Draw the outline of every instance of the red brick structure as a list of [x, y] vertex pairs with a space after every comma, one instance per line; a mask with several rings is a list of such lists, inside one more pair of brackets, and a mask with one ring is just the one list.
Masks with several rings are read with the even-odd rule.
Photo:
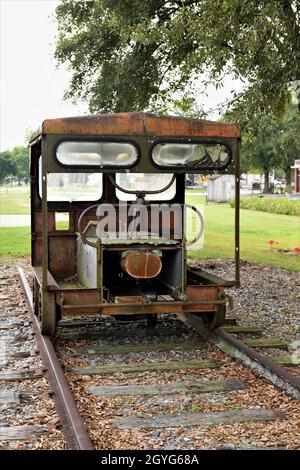
[[295, 193], [299, 193], [300, 191], [300, 160], [295, 160], [294, 166], [290, 167], [294, 170], [294, 191]]

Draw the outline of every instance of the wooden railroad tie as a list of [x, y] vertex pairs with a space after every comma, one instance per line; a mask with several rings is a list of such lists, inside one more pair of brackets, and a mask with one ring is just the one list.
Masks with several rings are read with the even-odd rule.
[[33, 425], [29, 426], [11, 426], [13, 427], [8, 426], [0, 427], [0, 441], [22, 440], [35, 439], [44, 434], [49, 434], [47, 427], [42, 425]]
[[100, 354], [107, 355], [145, 352], [160, 351], [180, 350], [184, 350], [203, 349], [205, 346], [205, 342], [200, 339], [197, 341], [185, 343], [154, 343], [138, 345], [130, 344], [132, 345], [104, 346], [94, 346], [82, 348], [72, 351], [72, 355], [79, 356], [83, 354]]
[[232, 334], [236, 334], [241, 335], [239, 334], [250, 335], [261, 336], [263, 332], [263, 330], [261, 328], [255, 327], [235, 326], [225, 325], [221, 328], [226, 332]]
[[279, 419], [283, 419], [287, 416], [282, 411], [269, 409], [252, 409], [238, 410], [234, 409], [229, 411], [221, 412], [187, 413], [167, 415], [158, 415], [151, 417], [134, 417], [118, 418], [113, 420], [111, 424], [120, 429], [132, 429], [137, 428], [141, 429], [152, 428], [168, 428], [179, 427], [216, 425], [225, 423], [228, 424], [236, 422], [259, 421], [271, 421]]
[[288, 343], [277, 339], [263, 338], [258, 338], [260, 339], [254, 338], [256, 339], [247, 339], [243, 340], [243, 343], [250, 347], [257, 348], [268, 348], [281, 349], [288, 350]]
[[0, 405], [18, 405], [22, 403], [23, 402], [30, 402], [33, 398], [33, 396], [24, 392], [20, 390], [10, 389], [6, 390], [0, 390]]
[[23, 370], [13, 370], [2, 372], [0, 372], [0, 380], [7, 381], [21, 380], [28, 379], [33, 379], [42, 378], [44, 374], [40, 371], [35, 369], [25, 369]]
[[167, 395], [182, 393], [200, 393], [217, 392], [248, 389], [247, 385], [243, 382], [239, 380], [234, 380], [230, 381], [209, 381], [203, 382], [197, 381], [155, 385], [120, 385], [98, 386], [91, 386], [86, 388], [87, 391], [92, 394], [98, 396], [107, 396], [111, 397], [124, 396], [144, 396]]
[[271, 360], [279, 365], [282, 365], [288, 367], [296, 367], [300, 365], [300, 357], [299, 353], [298, 355], [294, 354], [296, 355], [284, 355], [270, 356], [270, 358]]
[[138, 364], [126, 364], [118, 365], [110, 364], [106, 365], [71, 368], [66, 369], [70, 372], [79, 375], [110, 375], [116, 373], [136, 373], [150, 371], [165, 371], [180, 370], [195, 369], [216, 368], [220, 367], [220, 363], [213, 360], [191, 360], [187, 361], [154, 362]]

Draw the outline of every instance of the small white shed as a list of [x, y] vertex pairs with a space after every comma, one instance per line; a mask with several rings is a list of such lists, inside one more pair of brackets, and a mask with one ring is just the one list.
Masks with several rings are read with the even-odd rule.
[[224, 174], [220, 175], [213, 175], [207, 176], [207, 202], [227, 202], [234, 199], [235, 193], [235, 176], [230, 174]]

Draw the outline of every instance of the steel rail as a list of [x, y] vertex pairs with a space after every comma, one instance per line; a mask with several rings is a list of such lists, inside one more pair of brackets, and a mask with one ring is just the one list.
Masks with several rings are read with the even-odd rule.
[[300, 377], [289, 372], [285, 369], [277, 364], [267, 357], [261, 354], [252, 348], [244, 344], [235, 337], [219, 328], [213, 331], [207, 329], [204, 324], [201, 318], [192, 313], [178, 313], [177, 318], [187, 325], [195, 329], [203, 338], [212, 343], [225, 353], [238, 360], [257, 375], [264, 378], [285, 393], [296, 399], [300, 399]]
[[70, 389], [66, 378], [60, 365], [54, 348], [49, 337], [42, 335], [40, 330], [38, 321], [33, 311], [32, 293], [29, 285], [22, 268], [18, 267], [18, 271], [20, 282], [20, 286], [24, 294], [29, 313], [31, 317], [32, 325], [40, 354], [45, 367], [48, 380], [53, 396], [56, 409], [60, 419], [68, 447], [73, 450], [95, 450], [76, 405], [73, 395]]

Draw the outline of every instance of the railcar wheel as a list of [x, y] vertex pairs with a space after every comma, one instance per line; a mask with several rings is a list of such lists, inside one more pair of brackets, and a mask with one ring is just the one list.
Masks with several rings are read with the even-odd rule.
[[134, 321], [138, 321], [143, 320], [146, 318], [146, 314], [129, 314], [125, 315], [113, 315], [113, 318], [117, 320], [118, 321], [127, 321], [125, 322]]
[[150, 329], [155, 329], [157, 325], [157, 314], [148, 314], [147, 317], [147, 328]]
[[225, 321], [226, 310], [225, 306], [219, 306], [218, 311], [216, 312], [210, 312], [204, 315], [203, 316], [202, 318], [204, 322], [206, 327], [211, 330], [213, 330], [223, 325]]
[[[35, 278], [34, 283], [34, 313], [37, 317], [40, 325], [41, 332], [43, 335], [52, 336], [55, 334], [56, 327], [58, 314], [57, 307], [55, 299], [55, 294], [47, 292], [43, 295], [39, 284]], [[44, 298], [47, 302], [45, 304]]]

